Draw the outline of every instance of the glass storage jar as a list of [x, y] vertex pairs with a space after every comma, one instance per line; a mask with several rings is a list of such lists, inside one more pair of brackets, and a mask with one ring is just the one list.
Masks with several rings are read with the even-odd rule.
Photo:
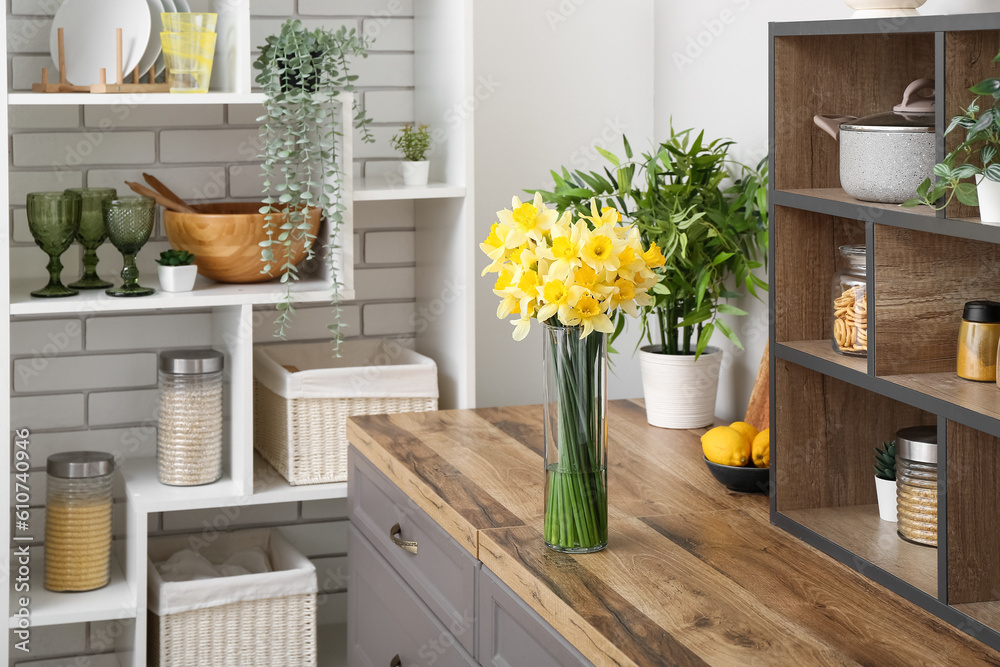
[[959, 329], [957, 359], [957, 373], [959, 377], [971, 380], [994, 382], [998, 380], [996, 370], [998, 346], [1000, 342], [1000, 303], [992, 301], [979, 300], [967, 302], [964, 307], [962, 321]]
[[933, 426], [918, 426], [902, 429], [896, 433], [897, 451], [897, 524], [898, 534], [908, 541], [937, 547], [937, 497], [938, 493], [937, 476], [937, 428]]
[[867, 325], [866, 251], [865, 245], [846, 245], [839, 248], [838, 271], [833, 280], [832, 292], [833, 316], [832, 344], [835, 352], [846, 355], [867, 357], [868, 342]]
[[112, 544], [112, 481], [114, 462], [111, 454], [91, 451], [79, 451], [51, 455], [47, 460], [47, 478], [45, 532], [45, 589], [58, 592], [77, 592], [94, 590], [107, 585], [110, 580], [110, 560]]
[[159, 359], [159, 415], [157, 435], [158, 478], [161, 483], [176, 486], [193, 486], [215, 482], [222, 476], [223, 434], [223, 421], [222, 374], [224, 358], [222, 353], [211, 349], [163, 351]]

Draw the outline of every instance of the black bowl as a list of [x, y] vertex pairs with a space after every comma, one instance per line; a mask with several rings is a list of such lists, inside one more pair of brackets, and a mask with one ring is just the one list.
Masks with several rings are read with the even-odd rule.
[[723, 465], [714, 463], [704, 458], [707, 466], [714, 477], [729, 490], [747, 493], [762, 493], [767, 494], [769, 490], [769, 468], [741, 467]]

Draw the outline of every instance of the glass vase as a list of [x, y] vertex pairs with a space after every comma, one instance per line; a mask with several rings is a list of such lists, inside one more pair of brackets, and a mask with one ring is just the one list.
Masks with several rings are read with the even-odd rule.
[[543, 357], [544, 361], [545, 501], [544, 538], [548, 548], [565, 553], [591, 553], [605, 549], [608, 540], [607, 504], [607, 343], [605, 334], [595, 331], [581, 339], [581, 327], [569, 327], [544, 323]]

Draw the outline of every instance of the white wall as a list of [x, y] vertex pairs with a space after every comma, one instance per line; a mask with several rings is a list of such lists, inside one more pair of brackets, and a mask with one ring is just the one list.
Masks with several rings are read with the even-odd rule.
[[[603, 162], [591, 147], [600, 142], [614, 150], [623, 132], [638, 139], [653, 136], [653, 0], [508, 0], [506, 2], [475, 2], [474, 63], [477, 77], [495, 82], [495, 91], [481, 100], [476, 112], [475, 160], [476, 178], [476, 237], [484, 240], [498, 210], [509, 207], [512, 195], [525, 196], [522, 189], [550, 186], [549, 170], [563, 166], [595, 170]], [[498, 301], [491, 291], [493, 280], [484, 277], [476, 283], [476, 347], [477, 405], [481, 407], [541, 402], [541, 342], [537, 323], [527, 339], [516, 344], [511, 337], [513, 327], [495, 316]], [[642, 396], [637, 360], [630, 355], [635, 338], [622, 341], [618, 348], [629, 352], [616, 357], [609, 390], [613, 398]], [[477, 259], [477, 266], [485, 266], [485, 256]]]

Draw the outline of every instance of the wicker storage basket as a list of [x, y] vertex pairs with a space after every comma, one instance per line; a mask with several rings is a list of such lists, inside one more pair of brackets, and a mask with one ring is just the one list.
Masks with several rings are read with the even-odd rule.
[[391, 341], [347, 341], [342, 344], [342, 358], [332, 358], [329, 343], [258, 346], [254, 351], [254, 447], [291, 485], [300, 485], [347, 481], [347, 452], [346, 421], [349, 416], [437, 410], [438, 401], [437, 373], [434, 361]]
[[[315, 667], [317, 663], [316, 640], [316, 574], [314, 565], [295, 549], [275, 529], [253, 529], [219, 534], [211, 543], [203, 545], [207, 538], [200, 535], [183, 535], [149, 539], [149, 617], [148, 664], [152, 667]], [[273, 572], [186, 581], [164, 582], [153, 563], [163, 561], [182, 549], [194, 549], [214, 563], [222, 563], [231, 553], [258, 546], [267, 553]]]

